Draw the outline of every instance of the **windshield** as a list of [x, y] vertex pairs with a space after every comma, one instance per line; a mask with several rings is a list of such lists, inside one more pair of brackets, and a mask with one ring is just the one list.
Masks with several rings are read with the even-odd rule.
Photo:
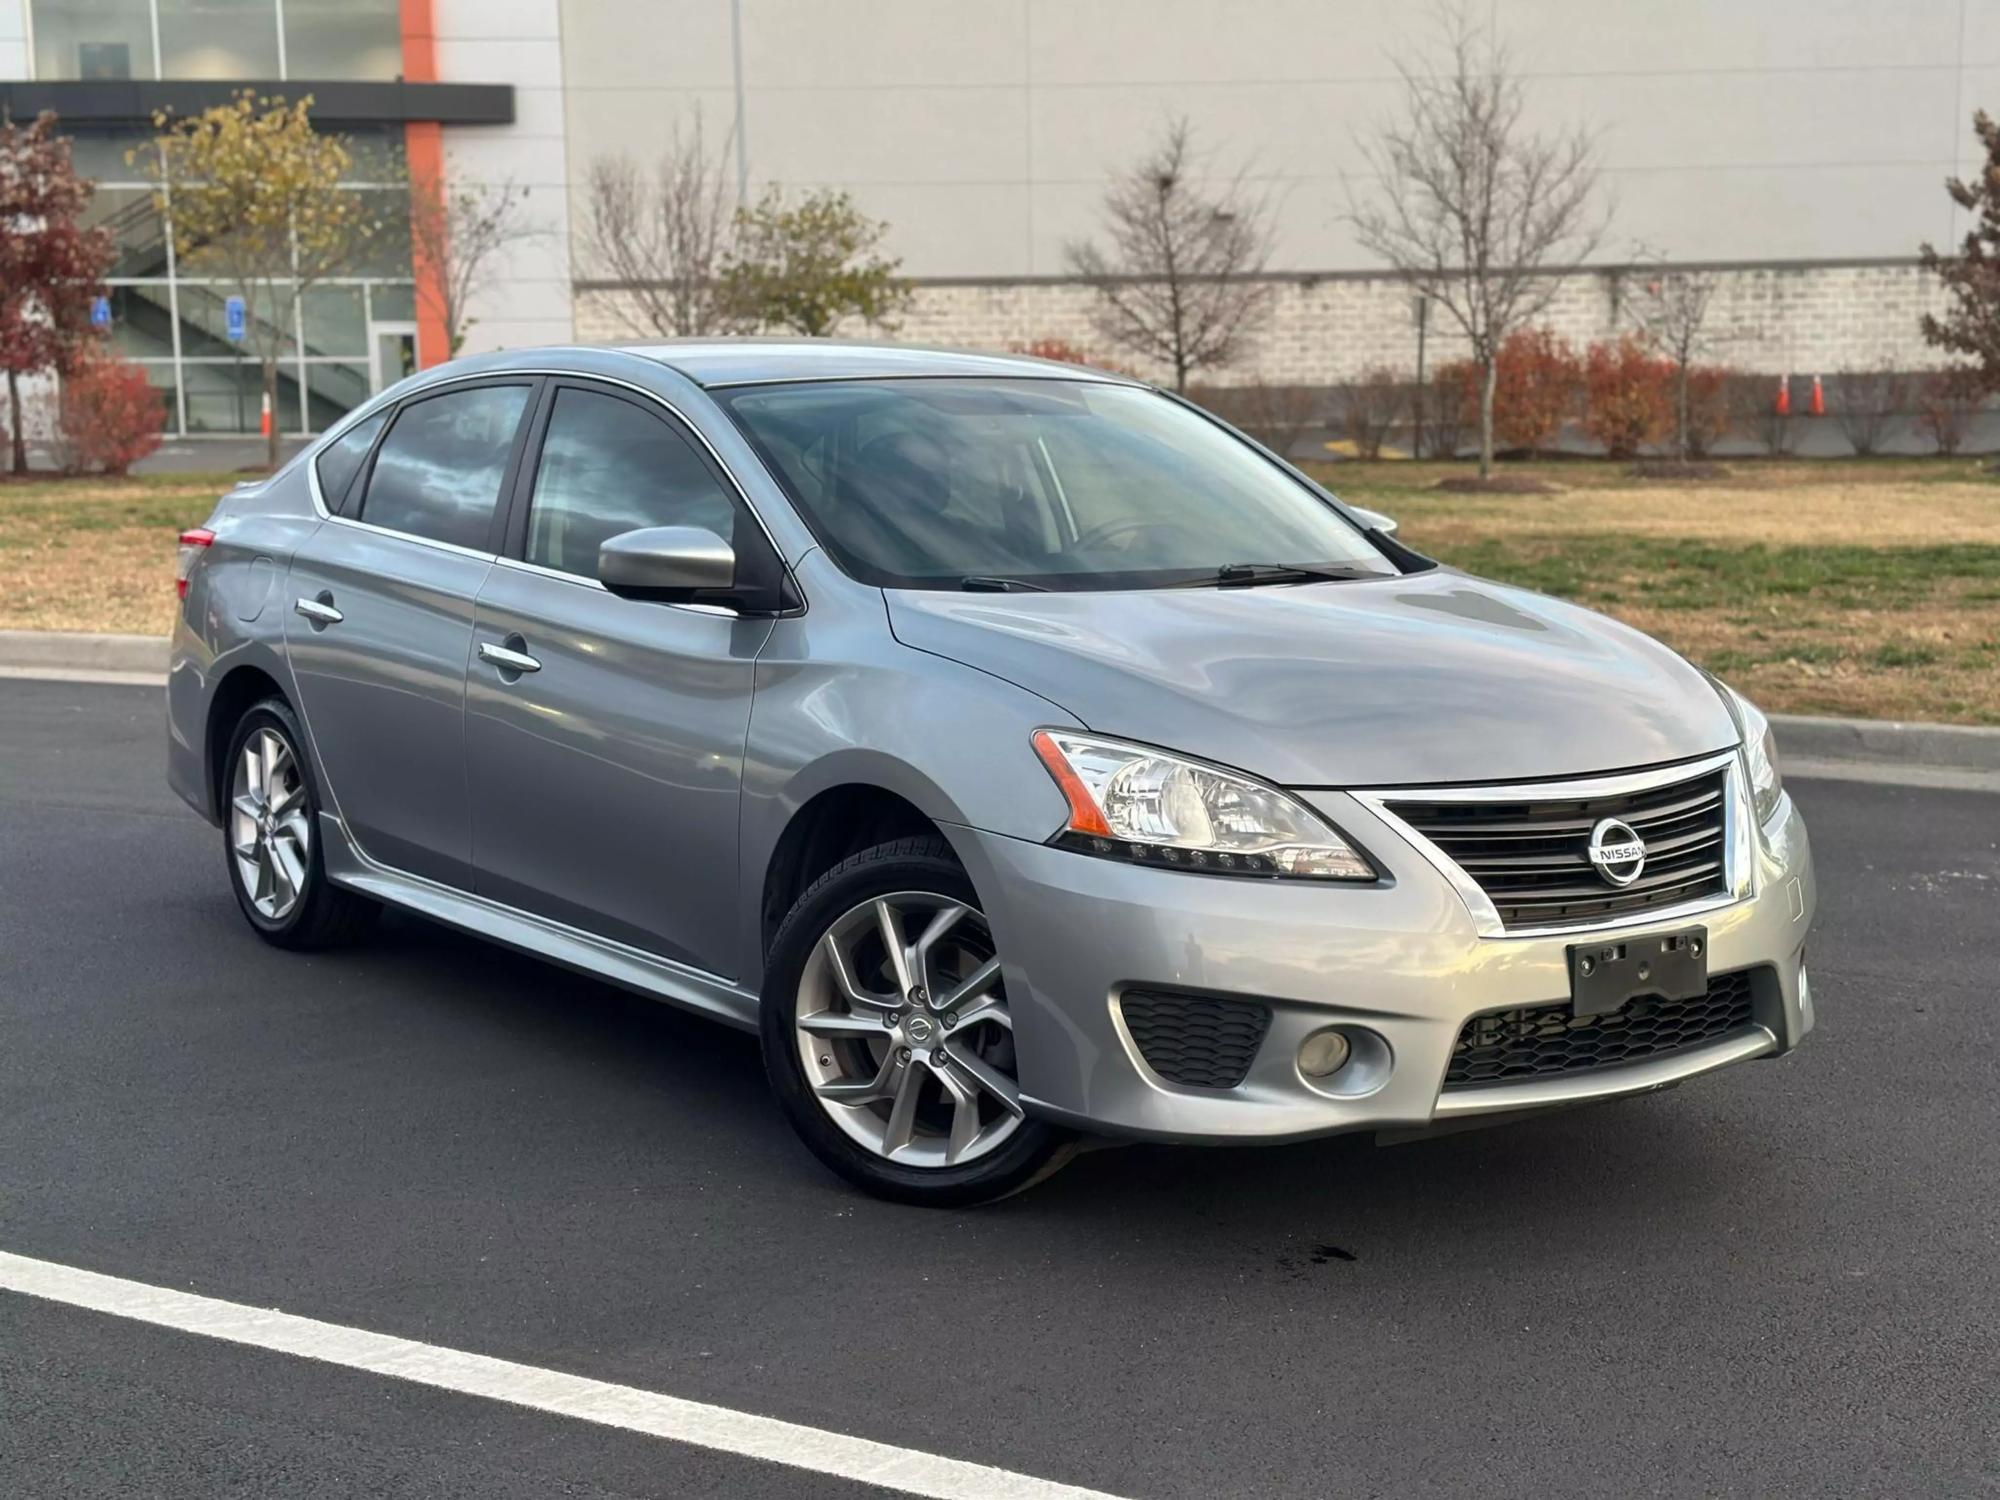
[[[1116, 385], [1056, 380], [918, 378], [748, 386], [714, 392], [783, 483], [822, 543], [848, 573], [874, 585], [911, 587], [1148, 588], [1246, 580], [1223, 571], [1244, 564], [1379, 574], [1396, 571], [1359, 530], [1298, 480], [1228, 431], [1155, 392]], [[1258, 574], [1274, 582], [1301, 582], [1299, 575]]]

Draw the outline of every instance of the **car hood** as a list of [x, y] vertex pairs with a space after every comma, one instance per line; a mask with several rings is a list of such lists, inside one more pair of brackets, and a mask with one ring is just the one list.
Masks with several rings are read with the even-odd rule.
[[1249, 588], [985, 595], [888, 590], [890, 624], [899, 641], [1006, 679], [1061, 706], [1094, 731], [1174, 749], [1293, 787], [1364, 787], [1558, 777], [1652, 765], [1726, 748], [1737, 742], [1733, 721], [1705, 677], [1666, 647], [1615, 621], [1544, 596], [1441, 569], [1380, 579]]

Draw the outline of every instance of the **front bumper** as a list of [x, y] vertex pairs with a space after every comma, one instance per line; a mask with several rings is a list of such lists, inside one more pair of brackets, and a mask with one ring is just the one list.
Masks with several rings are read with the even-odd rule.
[[[1478, 1013], [1561, 1002], [1569, 993], [1567, 950], [1576, 935], [1481, 936], [1463, 897], [1444, 876], [1356, 798], [1314, 793], [1312, 800], [1388, 869], [1389, 880], [1369, 888], [1241, 879], [1145, 868], [964, 828], [951, 830], [990, 919], [1003, 962], [1025, 1106], [1033, 1113], [1096, 1134], [1200, 1142], [1300, 1139], [1354, 1130], [1405, 1130], [1648, 1091], [1730, 1063], [1790, 1051], [1814, 1024], [1803, 951], [1816, 900], [1808, 837], [1788, 798], [1754, 844], [1749, 896], [1691, 919], [1708, 929], [1710, 974], [1766, 967], [1752, 1026], [1692, 1049], [1627, 1064], [1446, 1093], [1445, 1072], [1464, 1022]], [[1176, 1087], [1148, 1069], [1119, 1022], [1118, 997], [1133, 988], [1251, 999], [1270, 1007], [1271, 1023], [1240, 1086], [1224, 1089]], [[1365, 1029], [1387, 1044], [1380, 1066], [1348, 1069], [1310, 1082], [1294, 1062], [1302, 1040], [1329, 1024]], [[1691, 920], [1650, 918], [1594, 933], [1591, 940], [1680, 930]]]

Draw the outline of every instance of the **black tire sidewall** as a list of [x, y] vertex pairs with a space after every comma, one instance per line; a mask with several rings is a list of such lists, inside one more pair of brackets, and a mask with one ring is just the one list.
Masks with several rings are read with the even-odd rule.
[[[265, 699], [243, 715], [232, 734], [221, 769], [219, 795], [224, 852], [231, 889], [244, 916], [261, 935], [280, 943], [298, 933], [323, 902], [328, 883], [323, 868], [319, 793], [300, 727], [288, 706], [278, 699]], [[304, 787], [311, 830], [304, 893], [282, 918], [272, 919], [257, 911], [244, 887], [237, 867], [230, 826], [234, 779], [244, 746], [252, 734], [263, 727], [275, 730], [286, 740]]]
[[909, 839], [863, 851], [835, 867], [807, 890], [780, 926], [767, 963], [759, 1018], [766, 1073], [783, 1109], [809, 1149], [830, 1169], [873, 1194], [900, 1201], [938, 1206], [962, 1206], [992, 1201], [1030, 1185], [1065, 1161], [1073, 1146], [1070, 1135], [1031, 1116], [997, 1149], [962, 1167], [916, 1168], [885, 1161], [844, 1134], [815, 1098], [797, 1055], [794, 1022], [799, 983], [807, 960], [829, 925], [856, 905], [873, 897], [901, 891], [923, 891], [980, 907], [973, 885], [941, 839]]

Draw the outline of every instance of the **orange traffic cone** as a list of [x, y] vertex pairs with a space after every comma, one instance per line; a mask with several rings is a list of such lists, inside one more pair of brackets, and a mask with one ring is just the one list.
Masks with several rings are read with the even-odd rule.
[[272, 406], [268, 392], [262, 396], [260, 418], [260, 435], [268, 438], [272, 431]]
[[1788, 417], [1791, 413], [1791, 399], [1789, 391], [1789, 375], [1781, 377], [1778, 384], [1774, 407], [1775, 415]]
[[1817, 417], [1825, 415], [1825, 405], [1820, 375], [1814, 375], [1813, 380], [1809, 408], [1810, 415]]

